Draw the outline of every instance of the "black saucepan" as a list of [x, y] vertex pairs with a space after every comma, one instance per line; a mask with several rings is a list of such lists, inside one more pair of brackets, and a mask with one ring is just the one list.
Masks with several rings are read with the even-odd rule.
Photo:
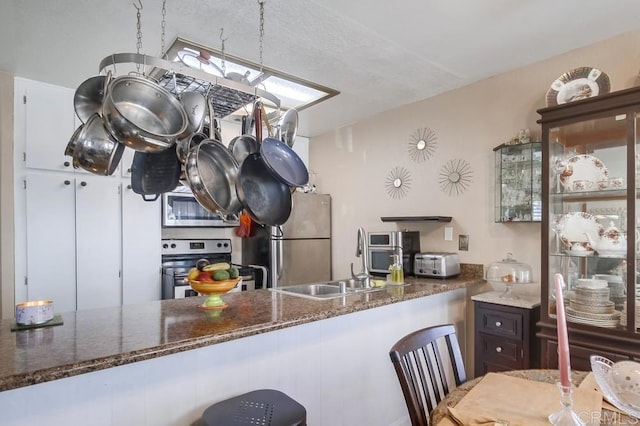
[[292, 204], [291, 191], [289, 187], [274, 176], [267, 167], [261, 157], [260, 153], [252, 153], [247, 156], [240, 167], [238, 183], [236, 188], [238, 196], [246, 211], [256, 223], [271, 226], [283, 225], [290, 216]]

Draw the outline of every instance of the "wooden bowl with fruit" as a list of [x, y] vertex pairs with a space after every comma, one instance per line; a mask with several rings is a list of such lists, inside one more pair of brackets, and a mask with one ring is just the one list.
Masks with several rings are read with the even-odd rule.
[[239, 284], [241, 280], [238, 269], [225, 262], [211, 264], [204, 259], [199, 261], [196, 266], [189, 271], [187, 281], [192, 288], [199, 293], [207, 296], [203, 304], [197, 306], [206, 310], [225, 309], [228, 305], [219, 296], [228, 292]]

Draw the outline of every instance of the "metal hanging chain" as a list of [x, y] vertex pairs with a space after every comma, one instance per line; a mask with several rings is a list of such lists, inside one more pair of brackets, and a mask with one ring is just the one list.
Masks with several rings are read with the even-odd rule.
[[225, 44], [226, 38], [223, 38], [224, 27], [223, 29], [222, 27], [220, 32], [221, 48], [221, 68], [223, 76], [224, 77], [226, 76], [226, 72], [225, 53]]
[[[139, 55], [142, 47], [142, 42], [141, 19], [141, 12], [143, 8], [142, 1], [138, 0], [139, 6], [135, 3], [132, 3], [137, 10], [136, 18], [137, 20], [136, 24], [137, 36], [137, 42], [136, 46], [137, 50], [136, 53]], [[136, 68], [138, 75], [140, 72], [140, 64], [136, 62]]]
[[264, 8], [265, 0], [258, 0], [260, 8], [260, 16], [259, 39], [259, 51], [260, 79], [262, 82], [263, 74], [263, 52], [264, 30]]
[[165, 38], [166, 16], [166, 0], [163, 0], [162, 8], [162, 12], [161, 33], [161, 57], [162, 57], [166, 56], [165, 47]]

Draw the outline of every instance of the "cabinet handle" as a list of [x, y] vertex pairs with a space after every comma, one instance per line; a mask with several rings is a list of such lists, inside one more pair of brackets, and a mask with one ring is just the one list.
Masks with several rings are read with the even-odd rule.
[[69, 167], [70, 166], [70, 162], [68, 161], [66, 161], [62, 164], [66, 167]]
[[129, 183], [129, 185], [127, 185], [127, 189], [130, 190], [132, 189], [132, 187]]
[[131, 168], [128, 168], [127, 171], [127, 173], [131, 173]]
[[71, 182], [69, 180], [65, 180], [64, 183], [66, 185], [70, 185]]
[[502, 351], [502, 347], [499, 346], [495, 348], [495, 349], [497, 353], [501, 353]]
[[502, 326], [502, 322], [500, 321], [496, 321], [495, 324], [496, 327], [500, 327]]
[[79, 184], [84, 187], [87, 186], [87, 182], [83, 181]]

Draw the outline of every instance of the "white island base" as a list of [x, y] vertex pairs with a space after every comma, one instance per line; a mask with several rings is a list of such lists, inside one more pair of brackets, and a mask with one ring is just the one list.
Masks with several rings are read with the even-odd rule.
[[6, 391], [0, 393], [0, 424], [25, 426], [29, 424], [64, 425], [196, 425], [204, 409], [215, 402], [255, 389], [270, 388], [281, 390], [306, 407], [308, 424], [312, 426], [397, 425], [411, 425], [399, 384], [388, 354], [390, 347], [401, 337], [420, 328], [445, 323], [455, 323], [462, 349], [465, 354], [466, 288], [375, 308], [170, 355], [53, 381]]

